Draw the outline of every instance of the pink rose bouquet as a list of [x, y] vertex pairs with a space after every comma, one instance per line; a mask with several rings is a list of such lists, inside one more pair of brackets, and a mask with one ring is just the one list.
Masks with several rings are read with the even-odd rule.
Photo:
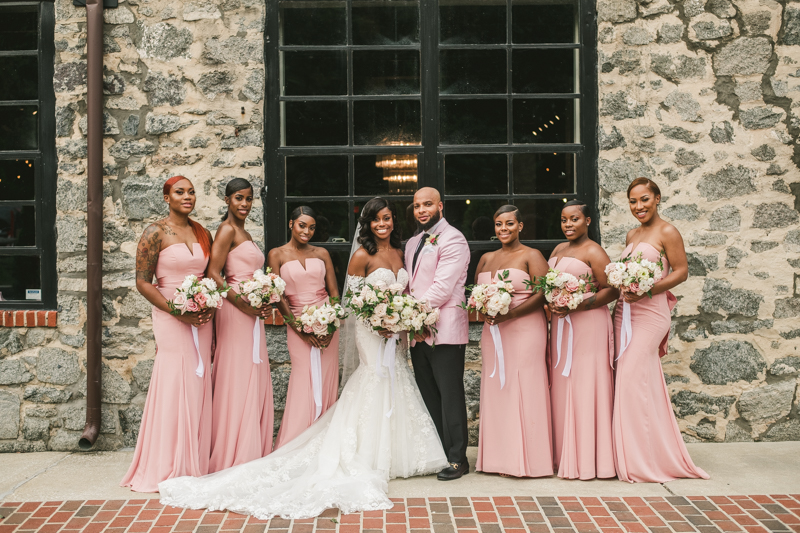
[[526, 284], [536, 292], [542, 292], [548, 302], [559, 308], [575, 309], [581, 304], [587, 293], [597, 292], [590, 275], [586, 274], [580, 277], [551, 268], [546, 275], [536, 278], [534, 282], [526, 281]]
[[252, 307], [257, 308], [268, 303], [277, 303], [284, 293], [286, 285], [284, 280], [267, 268], [265, 271], [260, 269], [255, 271], [252, 278], [244, 281], [239, 284], [240, 293], [239, 296], [246, 298]]
[[399, 284], [386, 285], [379, 282], [375, 284], [364, 283], [350, 289], [346, 295], [347, 305], [357, 318], [374, 331], [387, 330], [394, 333], [408, 331], [412, 334], [423, 333], [426, 327], [436, 332], [435, 326], [439, 318], [439, 310], [430, 306], [429, 302], [418, 300], [409, 294], [403, 294], [404, 287]]
[[641, 252], [634, 256], [629, 256], [617, 262], [609, 263], [605, 269], [609, 285], [617, 288], [623, 292], [630, 292], [639, 296], [646, 294], [652, 298], [651, 290], [656, 282], [660, 280], [663, 274], [663, 263], [659, 257], [659, 262], [653, 262], [643, 258]]
[[312, 334], [318, 337], [324, 337], [337, 331], [341, 324], [341, 320], [347, 318], [348, 315], [344, 308], [333, 298], [332, 302], [317, 306], [305, 306], [300, 316], [295, 319], [294, 324], [296, 328], [307, 334]]
[[461, 306], [471, 312], [477, 312], [487, 316], [495, 317], [499, 314], [504, 315], [508, 313], [512, 299], [512, 294], [514, 291], [513, 284], [508, 280], [509, 274], [509, 270], [505, 270], [489, 284], [475, 284], [466, 288], [471, 291], [466, 303]]
[[230, 289], [227, 285], [218, 289], [216, 282], [209, 278], [204, 278], [200, 279], [194, 275], [187, 275], [181, 285], [176, 290], [173, 299], [167, 302], [172, 315], [181, 315], [187, 313], [195, 313], [206, 309], [215, 308], [220, 308]]

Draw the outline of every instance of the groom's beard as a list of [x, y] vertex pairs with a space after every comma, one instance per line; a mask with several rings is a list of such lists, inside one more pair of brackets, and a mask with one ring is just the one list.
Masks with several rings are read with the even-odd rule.
[[437, 223], [441, 220], [441, 211], [437, 211], [436, 215], [431, 216], [427, 223], [423, 224], [417, 223], [418, 228], [422, 231], [426, 231], [433, 227]]

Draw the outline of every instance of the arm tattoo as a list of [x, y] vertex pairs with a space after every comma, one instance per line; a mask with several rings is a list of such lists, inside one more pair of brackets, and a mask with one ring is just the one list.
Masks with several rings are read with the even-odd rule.
[[588, 298], [584, 300], [585, 304], [585, 309], [588, 310], [593, 309], [596, 305], [596, 295], [593, 295]]
[[137, 249], [136, 260], [136, 279], [152, 283], [160, 251], [162, 239], [159, 230], [159, 226], [152, 225], [146, 229], [141, 238]]

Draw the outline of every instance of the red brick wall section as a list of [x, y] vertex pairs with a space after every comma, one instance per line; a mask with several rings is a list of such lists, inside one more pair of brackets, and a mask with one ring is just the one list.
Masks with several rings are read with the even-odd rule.
[[11, 311], [0, 311], [0, 326], [5, 327], [56, 327], [57, 321], [57, 311], [46, 311], [42, 310], [34, 311], [25, 311], [21, 310]]

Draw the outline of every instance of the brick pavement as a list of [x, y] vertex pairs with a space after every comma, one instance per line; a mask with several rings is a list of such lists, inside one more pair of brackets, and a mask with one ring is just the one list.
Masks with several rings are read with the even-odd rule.
[[331, 509], [314, 519], [262, 521], [233, 513], [197, 511], [162, 506], [157, 500], [109, 500], [22, 502], [0, 502], [0, 533], [235, 533], [583, 533], [793, 533], [800, 533], [800, 495], [772, 495], [768, 496], [628, 497], [463, 497], [395, 498], [392, 510], [343, 515]]

